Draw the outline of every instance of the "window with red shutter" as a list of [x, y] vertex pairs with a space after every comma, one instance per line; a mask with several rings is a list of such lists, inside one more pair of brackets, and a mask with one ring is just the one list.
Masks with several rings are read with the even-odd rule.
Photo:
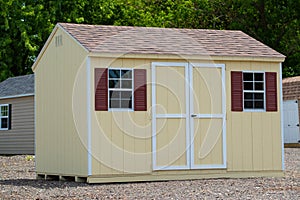
[[242, 72], [236, 71], [232, 71], [231, 74], [231, 110], [234, 111], [243, 111], [243, 95], [242, 78]]
[[267, 72], [265, 73], [266, 77], [266, 111], [277, 111], [277, 73], [275, 72]]
[[242, 110], [251, 111], [258, 110], [270, 112], [271, 111], [278, 111], [277, 104], [277, 72], [257, 72], [245, 71], [247, 72], [231, 71], [231, 101], [232, 111], [244, 111]]
[[109, 68], [110, 69], [102, 68], [96, 68], [95, 71], [95, 110], [97, 111], [118, 110], [124, 110], [147, 111], [147, 98], [146, 75], [146, 69], [137, 69]]

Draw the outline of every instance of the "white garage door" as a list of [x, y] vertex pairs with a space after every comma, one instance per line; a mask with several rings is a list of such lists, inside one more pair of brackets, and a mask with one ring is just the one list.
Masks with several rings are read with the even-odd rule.
[[299, 120], [298, 105], [298, 101], [296, 100], [287, 100], [283, 102], [283, 106], [284, 122], [284, 143], [298, 143], [299, 139]]

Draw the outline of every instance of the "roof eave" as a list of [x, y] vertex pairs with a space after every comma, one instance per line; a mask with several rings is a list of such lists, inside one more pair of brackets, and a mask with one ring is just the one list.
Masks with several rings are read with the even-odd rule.
[[34, 96], [34, 93], [27, 93], [29, 94], [25, 94], [13, 95], [0, 97], [0, 100], [5, 99], [17, 98], [30, 96]]
[[222, 55], [218, 56], [212, 55], [214, 56], [206, 55], [185, 55], [163, 54], [145, 54], [123, 53], [108, 53], [90, 52], [87, 56], [93, 57], [114, 58], [130, 58], [151, 59], [178, 59], [183, 60], [181, 59], [188, 60], [202, 60], [223, 61], [253, 61], [276, 62], [280, 63], [285, 61], [285, 56], [278, 57], [256, 56], [230, 56]]

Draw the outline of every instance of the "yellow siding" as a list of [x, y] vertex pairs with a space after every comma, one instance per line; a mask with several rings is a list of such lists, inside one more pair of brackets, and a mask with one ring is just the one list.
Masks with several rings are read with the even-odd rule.
[[[280, 115], [279, 70], [279, 63], [265, 62], [225, 62], [226, 66], [226, 81], [227, 95], [226, 99], [227, 111], [227, 143], [228, 171], [250, 171], [273, 170], [281, 170], [281, 130]], [[277, 72], [278, 76], [277, 86], [278, 90], [278, 112], [231, 112], [231, 80], [230, 75], [231, 71], [244, 71], [242, 70]]]
[[[35, 73], [36, 127], [36, 169], [38, 173], [73, 175], [87, 176], [87, 168], [86, 131], [86, 120], [87, 116], [86, 109], [86, 75], [85, 71], [86, 63], [86, 52], [68, 35], [59, 28], [47, 47], [45, 52], [39, 61], [35, 69]], [[62, 35], [62, 45], [56, 47], [55, 36]]]
[[[151, 128], [151, 85], [148, 83], [147, 88], [148, 100], [147, 98], [148, 106], [147, 111], [132, 112], [108, 111], [96, 111], [92, 110], [92, 153], [93, 157], [92, 162], [92, 174], [99, 174], [104, 175], [115, 174], [138, 173], [150, 173], [152, 170], [151, 135], [152, 137]], [[108, 67], [125, 68], [136, 68], [147, 69], [147, 81], [151, 82], [150, 65], [150, 61], [143, 60], [121, 59], [109, 59], [91, 58], [91, 74], [93, 74], [94, 68], [104, 68]], [[94, 80], [92, 77], [91, 90], [94, 91]], [[94, 100], [92, 97], [92, 105], [94, 105]]]

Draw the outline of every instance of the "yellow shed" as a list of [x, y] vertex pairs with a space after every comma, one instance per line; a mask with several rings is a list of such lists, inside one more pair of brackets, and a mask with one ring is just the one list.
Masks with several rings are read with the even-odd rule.
[[138, 27], [111, 26], [59, 23], [55, 27], [32, 68], [35, 74], [36, 154], [36, 170], [38, 178], [51, 179], [72, 179], [89, 183], [168, 180], [232, 177], [281, 176], [284, 169], [282, 123], [282, 115], [281, 64], [286, 57], [240, 31], [192, 29], [152, 28]]

